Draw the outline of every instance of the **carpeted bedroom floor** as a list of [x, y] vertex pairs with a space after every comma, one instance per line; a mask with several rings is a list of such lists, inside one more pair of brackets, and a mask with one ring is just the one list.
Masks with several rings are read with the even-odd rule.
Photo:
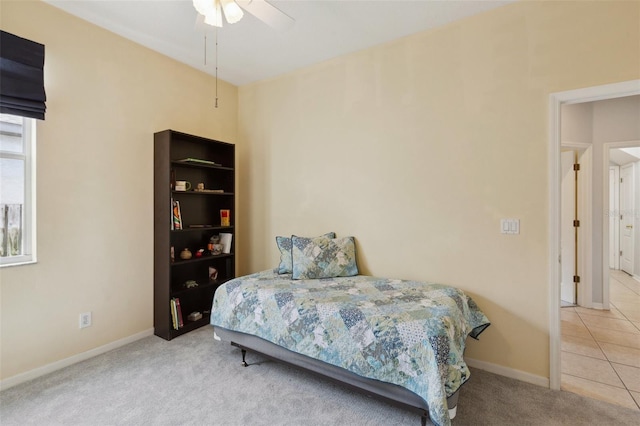
[[[303, 371], [251, 354], [247, 358], [251, 366], [243, 369], [239, 349], [213, 339], [213, 328], [207, 326], [168, 342], [153, 336], [29, 382], [0, 392], [0, 422], [3, 426], [18, 425], [362, 425], [420, 425], [420, 417], [417, 413], [398, 408], [350, 391]], [[455, 425], [639, 425], [639, 412], [565, 392], [554, 391], [474, 369], [471, 378], [462, 388]]]

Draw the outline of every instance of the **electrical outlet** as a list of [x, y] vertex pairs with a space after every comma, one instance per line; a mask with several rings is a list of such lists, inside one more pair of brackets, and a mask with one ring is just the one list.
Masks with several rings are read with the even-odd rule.
[[79, 328], [84, 328], [88, 327], [92, 325], [92, 316], [91, 312], [84, 312], [86, 313], [81, 313], [79, 319]]

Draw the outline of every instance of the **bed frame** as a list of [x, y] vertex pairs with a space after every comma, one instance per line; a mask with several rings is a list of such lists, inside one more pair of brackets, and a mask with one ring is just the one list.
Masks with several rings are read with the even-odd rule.
[[[215, 337], [220, 340], [226, 341], [241, 349], [243, 366], [247, 368], [246, 355], [247, 350], [262, 354], [268, 357], [303, 369], [327, 378], [344, 386], [364, 393], [368, 396], [381, 399], [394, 405], [416, 411], [421, 415], [421, 426], [426, 426], [429, 415], [428, 406], [425, 400], [416, 394], [400, 386], [360, 376], [347, 370], [286, 349], [256, 336], [230, 330], [215, 326]], [[456, 414], [459, 390], [446, 399], [449, 410], [449, 416], [452, 420]]]

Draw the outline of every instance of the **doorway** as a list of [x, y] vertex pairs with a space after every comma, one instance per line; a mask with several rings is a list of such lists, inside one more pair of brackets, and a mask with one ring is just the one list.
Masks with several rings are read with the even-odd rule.
[[[640, 79], [626, 82], [550, 94], [549, 123], [550, 134], [549, 139], [550, 146], [549, 153], [549, 231], [550, 331], [550, 387], [559, 391], [561, 378], [560, 357], [560, 307], [562, 270], [561, 259], [561, 155], [562, 139], [561, 134], [562, 124], [561, 109], [563, 105], [577, 104], [640, 95]], [[597, 157], [594, 151], [593, 166], [593, 190], [594, 202], [590, 205], [598, 205], [598, 208], [591, 208], [593, 224], [592, 233], [587, 240], [593, 241], [592, 247], [591, 268], [593, 279], [598, 281], [603, 291], [599, 295], [602, 299], [597, 302], [599, 309], [608, 309], [609, 261], [609, 221], [605, 219], [605, 211], [602, 207], [603, 199], [608, 200], [609, 153], [605, 143], [598, 148]]]

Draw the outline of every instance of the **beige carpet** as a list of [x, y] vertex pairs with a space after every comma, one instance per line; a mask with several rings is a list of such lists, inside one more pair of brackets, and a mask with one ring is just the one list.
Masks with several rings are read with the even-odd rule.
[[[346, 390], [313, 375], [252, 354], [247, 355], [251, 367], [243, 368], [239, 349], [214, 341], [212, 328], [208, 326], [168, 342], [153, 336], [0, 393], [0, 422], [3, 426], [18, 425], [352, 425], [420, 425], [420, 415]], [[557, 392], [474, 369], [470, 380], [462, 387], [455, 425], [640, 425], [640, 416], [634, 411], [565, 392]]]

